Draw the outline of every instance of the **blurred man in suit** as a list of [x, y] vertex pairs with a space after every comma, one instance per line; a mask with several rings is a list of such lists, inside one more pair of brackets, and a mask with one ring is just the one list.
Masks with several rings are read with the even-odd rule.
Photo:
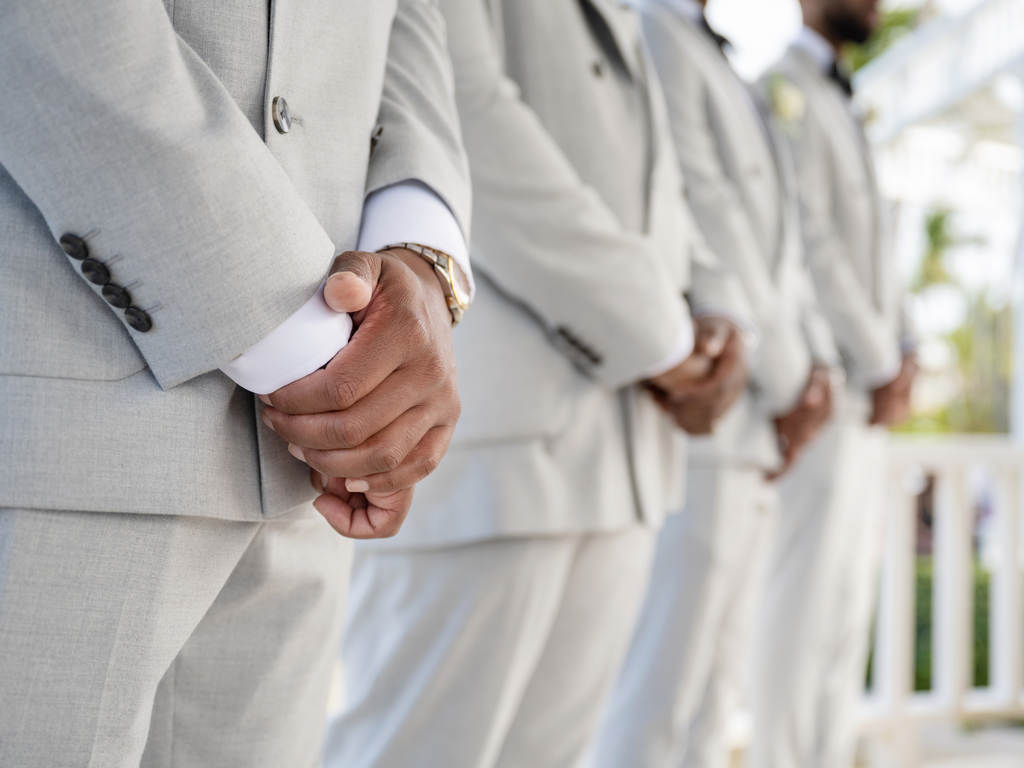
[[[0, 765], [24, 768], [63, 766], [311, 766], [318, 758], [350, 551], [316, 513], [309, 468], [289, 455], [289, 449], [329, 475], [360, 479], [388, 469], [389, 494], [335, 488], [315, 501], [324, 518], [346, 536], [388, 535], [402, 522], [414, 484], [443, 452], [458, 412], [450, 328], [465, 303], [469, 188], [439, 10], [426, 0], [204, 1], [111, 0], [13, 1], [0, 5], [0, 98], [11, 107], [0, 118], [0, 597]], [[262, 423], [253, 392], [269, 396]]]
[[[593, 748], [593, 766], [687, 766], [709, 768], [725, 763], [724, 731], [730, 689], [746, 657], [748, 627], [746, 608], [767, 510], [775, 508], [774, 488], [766, 478], [787, 468], [829, 415], [830, 400], [829, 364], [835, 353], [809, 300], [809, 285], [802, 261], [793, 170], [754, 94], [732, 69], [725, 53], [726, 40], [711, 29], [699, 0], [641, 0], [644, 31], [665, 92], [672, 129], [689, 202], [704, 237], [717, 256], [739, 276], [756, 324], [751, 333], [759, 339], [752, 359], [750, 388], [708, 437], [690, 441], [686, 505], [681, 514], [669, 517], [660, 533], [651, 581], [630, 651]], [[816, 324], [818, 334], [805, 334], [805, 324]]]
[[[737, 397], [745, 381], [740, 335], [723, 317], [745, 318], [745, 301], [738, 284], [690, 257], [711, 261], [688, 214], [664, 108], [633, 12], [609, 0], [557, 3], [546, 0], [444, 0], [457, 96], [474, 186], [473, 252], [479, 276], [474, 322], [455, 335], [464, 414], [445, 463], [418, 491], [415, 512], [397, 538], [357, 549], [344, 648], [348, 700], [327, 741], [328, 766], [571, 766], [585, 749], [629, 638], [648, 575], [653, 526], [681, 503], [682, 437], [643, 381], [681, 423], [714, 417]], [[688, 359], [694, 340], [684, 290], [698, 316], [698, 349]]]
[[804, 28], [782, 58], [765, 75], [760, 83], [791, 144], [798, 168], [804, 245], [819, 301], [829, 320], [845, 369], [846, 385], [838, 396], [835, 417], [781, 486], [783, 516], [768, 567], [765, 594], [760, 598], [753, 695], [755, 725], [751, 765], [775, 768], [851, 765], [856, 739], [856, 708], [863, 690], [865, 660], [881, 533], [884, 479], [884, 428], [906, 417], [916, 365], [893, 255], [887, 248], [873, 163], [848, 76], [836, 57], [843, 44], [865, 42], [878, 20], [877, 0], [803, 0]]

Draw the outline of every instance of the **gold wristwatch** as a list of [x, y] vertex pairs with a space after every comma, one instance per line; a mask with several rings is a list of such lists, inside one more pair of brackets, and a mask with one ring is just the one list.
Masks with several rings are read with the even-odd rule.
[[469, 287], [467, 279], [451, 255], [437, 249], [417, 243], [402, 242], [389, 245], [380, 250], [406, 249], [424, 258], [433, 268], [441, 284], [448, 308], [452, 316], [452, 326], [458, 325], [469, 306]]

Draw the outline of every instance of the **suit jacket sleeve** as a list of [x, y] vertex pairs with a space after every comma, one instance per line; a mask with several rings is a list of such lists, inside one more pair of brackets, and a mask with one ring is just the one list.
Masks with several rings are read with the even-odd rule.
[[[662, 79], [675, 145], [686, 186], [687, 200], [707, 245], [741, 289], [746, 312], [759, 338], [751, 375], [767, 409], [775, 414], [790, 409], [804, 389], [809, 368], [807, 349], [798, 324], [779, 320], [796, 317], [795, 312], [780, 312], [781, 297], [765, 253], [772, 245], [760, 241], [751, 226], [737, 185], [724, 166], [709, 116], [707, 83], [686, 51], [687, 41], [679, 39], [673, 25], [684, 23], [670, 13], [663, 15], [653, 12], [644, 17], [644, 28], [651, 53]], [[717, 279], [694, 263], [694, 309], [710, 300], [700, 292]]]
[[[0, 112], [0, 162], [39, 209], [55, 238], [68, 231], [89, 236], [90, 249], [100, 260], [117, 256], [117, 282], [138, 286], [132, 292], [140, 307], [154, 307], [152, 331], [130, 333], [161, 387], [171, 387], [223, 365], [278, 326], [314, 293], [333, 254], [333, 244], [264, 143], [216, 77], [175, 32], [159, 0], [11, 0], [0, 6], [0, 101], [13, 107]], [[294, 262], [303, 267], [280, 268]]]
[[455, 69], [456, 95], [469, 156], [474, 192], [473, 267], [534, 315], [549, 333], [566, 329], [599, 353], [601, 360], [591, 371], [593, 376], [614, 387], [633, 381], [671, 353], [689, 320], [681, 293], [649, 239], [625, 230], [593, 189], [585, 185], [503, 70], [499, 46], [484, 0], [441, 0], [449, 28], [449, 44]]
[[830, 170], [832, 165], [831, 152], [825, 130], [810, 114], [805, 114], [795, 129], [789, 133], [794, 143], [792, 150], [798, 175], [801, 207], [801, 222], [806, 261], [820, 306], [828, 320], [850, 378], [860, 386], [874, 387], [891, 379], [898, 372], [899, 358], [894, 329], [886, 320], [854, 273], [843, 251], [842, 238], [835, 225], [835, 190]]
[[837, 369], [841, 367], [842, 363], [829, 323], [816, 297], [810, 276], [804, 269], [801, 273], [800, 295], [800, 324], [814, 365], [822, 367]]
[[379, 117], [380, 135], [371, 159], [367, 182], [368, 194], [403, 181], [416, 180], [425, 184], [443, 200], [455, 216], [468, 242], [471, 205], [469, 171], [460, 133], [455, 101], [452, 67], [446, 45], [445, 21], [437, 0], [399, 0], [391, 35]]

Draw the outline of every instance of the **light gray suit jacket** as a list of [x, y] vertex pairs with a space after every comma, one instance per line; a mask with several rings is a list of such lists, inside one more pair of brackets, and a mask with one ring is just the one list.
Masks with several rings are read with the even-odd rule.
[[[281, 516], [312, 499], [307, 468], [290, 458], [282, 442], [259, 424], [253, 398], [216, 370], [258, 341], [313, 295], [335, 252], [355, 246], [365, 195], [401, 180], [420, 179], [439, 193], [464, 224], [469, 218], [468, 174], [459, 139], [442, 19], [432, 0], [222, 0], [54, 0], [11, 0], [0, 7], [0, 101], [10, 106], [0, 114], [0, 423], [0, 506], [210, 516], [246, 521]], [[85, 236], [90, 253], [151, 317], [152, 329], [141, 333], [84, 278], [81, 261], [67, 257], [56, 241], [68, 232]], [[278, 133], [272, 120], [272, 99], [285, 96], [294, 119], [289, 133]], [[379, 126], [383, 129], [371, 158], [371, 137]]]
[[713, 437], [692, 441], [691, 461], [715, 458], [773, 468], [780, 459], [771, 418], [792, 409], [804, 389], [814, 356], [804, 332], [803, 318], [812, 311], [799, 237], [795, 193], [787, 157], [774, 146], [771, 128], [748, 86], [735, 73], [718, 45], [670, 0], [647, 0], [641, 3], [646, 40], [661, 77], [689, 201], [709, 247], [740, 277], [755, 323], [759, 341], [751, 362], [752, 387], [718, 426]]
[[890, 380], [899, 369], [901, 340], [909, 342], [909, 331], [903, 313], [903, 293], [893, 259], [887, 248], [873, 161], [860, 122], [846, 97], [805, 51], [793, 45], [762, 78], [759, 87], [773, 106], [788, 138], [799, 176], [803, 237], [806, 255], [820, 305], [828, 318], [852, 389], [861, 392]]
[[418, 488], [412, 517], [393, 541], [367, 543], [371, 547], [414, 547], [508, 535], [546, 534], [615, 529], [644, 520], [654, 522], [682, 501], [683, 438], [635, 383], [673, 349], [686, 308], [682, 296], [692, 286], [694, 299], [727, 306], [743, 301], [741, 291], [713, 265], [696, 267], [691, 281], [691, 261], [702, 245], [683, 204], [682, 185], [660, 92], [643, 49], [636, 14], [605, 0], [545, 0], [443, 0], [456, 79], [456, 93], [474, 184], [473, 254], [478, 287], [473, 320], [455, 334], [463, 412], [445, 463]]

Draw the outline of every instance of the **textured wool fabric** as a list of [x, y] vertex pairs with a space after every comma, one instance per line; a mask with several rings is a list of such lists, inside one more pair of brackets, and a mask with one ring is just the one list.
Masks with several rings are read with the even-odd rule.
[[356, 551], [342, 657], [346, 667], [347, 699], [341, 715], [329, 727], [325, 758], [327, 768], [446, 766], [563, 768], [575, 764], [584, 750], [625, 649], [646, 581], [652, 544], [651, 531], [638, 527], [610, 534], [497, 539], [479, 544], [396, 553]]
[[[4, 4], [0, 21], [0, 100], [18, 106], [0, 116], [0, 306], [0, 504], [13, 507], [193, 515], [252, 521], [303, 509], [313, 495], [307, 472], [257, 420], [252, 399], [216, 371], [284, 321], [316, 291], [336, 252], [356, 246], [365, 195], [402, 180], [421, 180], [444, 200], [468, 233], [469, 188], [440, 13], [432, 0], [276, 2], [179, 0], [105, 0], [40, 3], [20, 0]], [[81, 262], [64, 255], [56, 240], [69, 231], [85, 238], [90, 253], [152, 318], [152, 330], [139, 332], [81, 275]], [[271, 103], [285, 97], [294, 120], [284, 135], [271, 122]]]
[[259, 524], [185, 517], [1, 509], [0, 514], [0, 688], [3, 692], [3, 715], [0, 719], [0, 765], [22, 768], [78, 768], [82, 766], [169, 768], [231, 768], [242, 765], [312, 765], [318, 753], [336, 638], [339, 634], [351, 546], [319, 519]]

